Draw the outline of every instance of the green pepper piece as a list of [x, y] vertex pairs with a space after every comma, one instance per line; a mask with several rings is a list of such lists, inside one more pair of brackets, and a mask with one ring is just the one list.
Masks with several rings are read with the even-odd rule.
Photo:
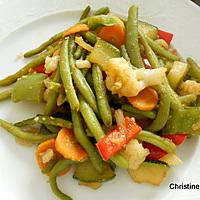
[[47, 75], [38, 73], [39, 74], [34, 74], [23, 76], [15, 83], [12, 91], [11, 98], [12, 101], [15, 102], [24, 101], [22, 100], [32, 101], [36, 103], [41, 103], [43, 98], [43, 95], [45, 87], [43, 82], [46, 78], [46, 76]]
[[165, 129], [164, 130], [165, 133], [170, 133], [174, 134], [179, 133], [185, 133], [195, 135], [200, 135], [200, 107], [185, 107], [187, 108], [177, 110], [173, 112], [172, 113], [171, 117], [167, 124]]

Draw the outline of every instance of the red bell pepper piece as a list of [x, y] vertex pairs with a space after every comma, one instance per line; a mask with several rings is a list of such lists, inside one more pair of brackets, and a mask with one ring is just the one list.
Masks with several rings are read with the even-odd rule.
[[34, 68], [34, 72], [35, 71], [38, 73], [45, 73], [45, 71], [44, 64], [42, 64]]
[[137, 125], [134, 119], [134, 118], [125, 117], [125, 123], [126, 131], [122, 130], [122, 128], [118, 126], [110, 132], [104, 137], [100, 140], [98, 142], [96, 145], [102, 157], [105, 161], [112, 157], [115, 154], [121, 150], [130, 140], [138, 135], [141, 130], [142, 130], [140, 126]]
[[156, 146], [149, 143], [144, 142], [143, 145], [143, 147], [149, 149], [150, 153], [147, 157], [147, 159], [152, 160], [158, 160], [167, 154], [167, 152]]
[[167, 43], [169, 45], [173, 37], [173, 34], [162, 30], [158, 30], [158, 34], [159, 38], [165, 40]]
[[187, 134], [164, 134], [163, 137], [170, 139], [171, 139], [174, 144], [178, 146], [179, 145], [183, 143], [187, 137]]

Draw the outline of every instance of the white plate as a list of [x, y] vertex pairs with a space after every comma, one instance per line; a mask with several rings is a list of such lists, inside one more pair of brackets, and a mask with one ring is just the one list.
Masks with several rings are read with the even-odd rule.
[[[200, 178], [199, 172], [196, 176], [190, 171], [195, 171], [200, 163], [197, 156], [196, 149], [200, 150], [197, 138], [192, 138], [186, 142], [183, 146], [178, 149], [178, 154], [185, 163], [181, 166], [172, 169], [167, 179], [160, 187], [156, 187], [145, 184], [136, 184], [131, 181], [125, 170], [117, 170], [117, 177], [113, 180], [103, 185], [99, 190], [95, 191], [85, 187], [77, 185], [77, 181], [71, 178], [72, 172], [67, 176], [60, 178], [59, 184], [64, 191], [76, 200], [84, 200], [93, 199], [100, 200], [104, 199], [113, 200], [117, 199], [122, 200], [140, 199], [159, 200], [168, 199], [173, 197], [177, 199], [191, 199], [192, 193], [190, 191], [190, 198], [186, 192], [181, 196], [182, 191], [174, 195], [168, 188], [168, 184], [171, 182], [185, 181], [185, 183], [189, 183]], [[17, 145], [11, 136], [1, 129], [0, 152], [0, 179], [1, 197], [10, 200], [45, 200], [43, 199], [51, 200], [55, 199], [47, 182], [48, 178], [42, 175], [36, 164], [34, 156], [34, 148], [28, 148]], [[141, 18], [147, 21], [172, 32], [175, 34], [174, 44], [179, 49], [183, 56], [192, 56], [200, 62], [199, 52], [200, 52], [200, 42], [199, 32], [200, 16], [199, 8], [187, 1], [157, 0], [151, 1], [145, 0], [141, 1], [137, 1], [141, 7], [140, 14]], [[80, 13], [79, 11], [63, 11], [41, 18], [18, 29], [0, 42], [0, 50], [1, 54], [0, 65], [0, 79], [12, 73], [21, 67], [24, 61], [15, 59], [17, 54], [31, 48], [36, 46], [56, 32], [64, 29], [78, 20]], [[22, 103], [14, 104], [7, 101], [0, 104], [0, 118], [8, 120], [12, 122], [26, 118], [38, 113], [42, 112], [42, 108], [29, 103]], [[124, 1], [123, 4], [119, 1], [110, 1], [105, 2], [97, 1], [81, 1], [79, 4], [68, 1], [68, 6], [71, 5], [70, 10], [80, 9], [88, 2], [96, 7], [103, 5], [109, 5], [113, 11], [125, 15], [131, 1]], [[61, 1], [53, 1], [47, 5], [46, 11], [54, 4], [57, 5], [57, 10], [63, 9], [66, 5]], [[29, 6], [35, 6], [35, 2], [39, 4], [39, 0], [29, 2]], [[48, 12], [42, 11], [38, 11], [40, 16]], [[197, 191], [192, 197], [199, 197]], [[40, 2], [43, 5], [47, 0]], [[19, 1], [19, 6], [23, 1]], [[26, 5], [21, 11], [25, 8], [28, 9]], [[16, 13], [20, 11], [16, 9]]]

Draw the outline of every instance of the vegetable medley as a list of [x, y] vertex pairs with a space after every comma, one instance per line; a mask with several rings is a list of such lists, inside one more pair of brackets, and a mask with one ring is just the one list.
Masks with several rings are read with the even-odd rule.
[[106, 181], [113, 179], [116, 175], [115, 166], [127, 169], [133, 181], [140, 183], [145, 182], [158, 185], [163, 181], [171, 166], [182, 164], [181, 159], [176, 154], [176, 149], [188, 137], [200, 135], [200, 68], [191, 57], [184, 61], [171, 44], [173, 34], [162, 30], [153, 25], [138, 20], [138, 8], [135, 4], [129, 8], [127, 19], [123, 19], [111, 13], [108, 7], [101, 8], [90, 15], [90, 6], [86, 7], [78, 23], [55, 35], [35, 49], [29, 51], [24, 54], [25, 59], [34, 56], [32, 60], [17, 72], [1, 80], [0, 86], [5, 86], [13, 84], [11, 88], [0, 93], [0, 101], [9, 98], [14, 102], [29, 101], [36, 103], [45, 102], [44, 112], [14, 124], [0, 119], [0, 126], [9, 132], [19, 141], [37, 144], [35, 154], [37, 163], [42, 173], [49, 176], [49, 183], [56, 196], [60, 199], [67, 200], [72, 198], [60, 191], [57, 185], [57, 177], [67, 173], [72, 165], [76, 166], [73, 177], [82, 185], [97, 189]]

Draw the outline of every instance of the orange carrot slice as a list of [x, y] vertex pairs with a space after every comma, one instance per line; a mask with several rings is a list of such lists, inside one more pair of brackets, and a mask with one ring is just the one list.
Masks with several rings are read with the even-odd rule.
[[[41, 170], [45, 169], [45, 168], [50, 160], [56, 157], [61, 159], [63, 157], [56, 151], [55, 144], [55, 139], [49, 139], [38, 145], [38, 147], [37, 147], [35, 155], [36, 155], [36, 160]], [[64, 171], [59, 174], [60, 176], [66, 174], [69, 170], [70, 168], [66, 169]], [[50, 153], [50, 155], [49, 160], [47, 156], [46, 160], [47, 159], [45, 163], [44, 161], [45, 159], [44, 158], [45, 152], [46, 154]], [[46, 174], [49, 176], [50, 174], [51, 173]], [[53, 152], [53, 157], [52, 155]]]
[[131, 97], [128, 98], [129, 103], [134, 107], [140, 110], [147, 111], [153, 110], [156, 106], [158, 102], [158, 96], [157, 91], [152, 88], [148, 87], [146, 88], [140, 92], [137, 96]]
[[87, 158], [87, 154], [85, 151], [76, 140], [73, 132], [72, 129], [62, 128], [59, 132], [57, 137], [56, 140], [55, 145], [56, 149], [64, 158], [76, 161], [80, 161], [85, 159]]
[[75, 25], [64, 31], [63, 36], [64, 37], [69, 36], [69, 35], [81, 32], [84, 32], [89, 30], [89, 27], [85, 24], [75, 24]]
[[116, 25], [110, 26], [105, 26], [99, 29], [98, 34], [99, 37], [108, 42], [114, 45], [119, 48], [120, 48], [121, 45], [125, 43], [125, 31], [123, 27], [117, 24]]

